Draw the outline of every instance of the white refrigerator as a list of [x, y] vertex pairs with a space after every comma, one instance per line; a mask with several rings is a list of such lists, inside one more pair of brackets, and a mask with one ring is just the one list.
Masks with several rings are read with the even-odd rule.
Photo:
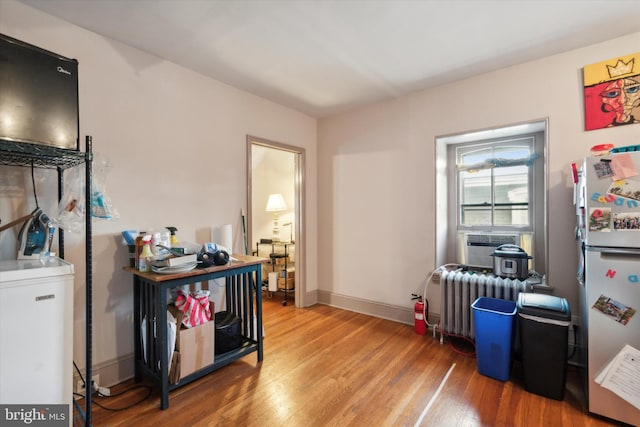
[[0, 404], [40, 405], [57, 404], [69, 405], [67, 417], [71, 426], [73, 363], [73, 312], [74, 268], [72, 264], [55, 257], [32, 260], [0, 260], [0, 375]]
[[[578, 181], [576, 186], [575, 199], [578, 222], [576, 231], [580, 252], [580, 260], [578, 268], [581, 361], [584, 365], [586, 393], [589, 412], [633, 425], [640, 425], [640, 360], [634, 352], [640, 350], [640, 152], [626, 152], [586, 158], [576, 176]], [[630, 357], [623, 349], [632, 351]], [[612, 366], [611, 362], [621, 363]]]

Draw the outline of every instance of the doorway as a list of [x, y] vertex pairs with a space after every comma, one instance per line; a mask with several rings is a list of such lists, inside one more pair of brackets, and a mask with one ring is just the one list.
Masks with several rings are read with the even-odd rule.
[[[247, 237], [249, 253], [258, 253], [258, 242], [271, 240], [286, 243], [290, 261], [294, 267], [289, 269], [293, 279], [293, 293], [296, 307], [304, 307], [304, 297], [306, 292], [305, 277], [306, 266], [305, 262], [304, 203], [305, 149], [249, 135], [247, 135]], [[271, 195], [280, 195], [284, 204], [275, 211], [268, 204]], [[261, 251], [259, 256], [265, 256]]]

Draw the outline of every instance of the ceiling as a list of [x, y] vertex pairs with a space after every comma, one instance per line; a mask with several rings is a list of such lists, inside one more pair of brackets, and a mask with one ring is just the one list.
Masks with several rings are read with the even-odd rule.
[[[318, 118], [338, 113], [351, 108], [544, 57], [640, 31], [640, 0], [237, 0], [18, 0], [24, 3], [79, 26], [171, 61], [230, 85]], [[615, 56], [634, 52], [611, 52]]]

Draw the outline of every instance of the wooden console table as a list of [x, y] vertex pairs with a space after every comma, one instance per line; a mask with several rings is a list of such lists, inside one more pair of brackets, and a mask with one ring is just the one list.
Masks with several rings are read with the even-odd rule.
[[[169, 407], [168, 392], [231, 363], [248, 354], [256, 351], [258, 363], [263, 360], [261, 272], [261, 264], [269, 261], [264, 258], [234, 254], [233, 258], [239, 259], [224, 266], [215, 266], [173, 274], [143, 273], [129, 266], [123, 269], [133, 274], [134, 296], [134, 345], [135, 381], [140, 382], [143, 374], [159, 386], [161, 394], [161, 410]], [[176, 384], [169, 384], [169, 363], [167, 329], [167, 306], [171, 288], [225, 277], [226, 309], [242, 319], [241, 332], [244, 339], [240, 347], [223, 354], [215, 355], [213, 363], [183, 378]], [[143, 318], [155, 320], [157, 335], [153, 330], [154, 321], [146, 321], [146, 345], [144, 350], [141, 335], [141, 326]]]

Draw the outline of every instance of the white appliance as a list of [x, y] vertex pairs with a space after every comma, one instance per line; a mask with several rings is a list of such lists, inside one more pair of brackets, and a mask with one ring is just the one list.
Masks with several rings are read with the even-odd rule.
[[2, 348], [0, 352], [0, 404], [69, 404], [69, 421], [72, 415], [73, 339], [73, 312], [74, 268], [72, 264], [55, 257], [32, 260], [0, 260], [0, 341]]
[[577, 236], [580, 246], [580, 262], [578, 267], [579, 291], [580, 334], [582, 346], [581, 359], [585, 366], [588, 407], [590, 412], [633, 425], [640, 425], [640, 408], [630, 403], [629, 395], [640, 393], [639, 382], [621, 385], [627, 387], [627, 393], [616, 393], [595, 380], [603, 369], [627, 344], [640, 351], [640, 174], [640, 152], [626, 152], [586, 158], [577, 176], [579, 180], [576, 187], [575, 200], [578, 219]]
[[481, 233], [478, 232], [474, 233], [464, 233], [465, 259], [463, 262], [471, 266], [479, 267], [492, 268], [494, 264], [494, 260], [492, 253], [500, 246], [504, 244], [520, 245], [520, 237], [518, 233], [501, 234], [493, 233]]

